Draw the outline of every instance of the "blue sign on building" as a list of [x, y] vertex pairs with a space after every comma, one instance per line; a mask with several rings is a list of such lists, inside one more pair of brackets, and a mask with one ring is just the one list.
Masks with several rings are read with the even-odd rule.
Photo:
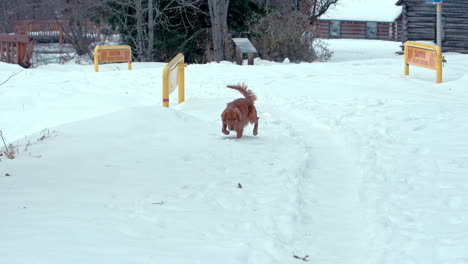
[[426, 0], [426, 3], [431, 3], [435, 4], [438, 3], [442, 3], [442, 0]]

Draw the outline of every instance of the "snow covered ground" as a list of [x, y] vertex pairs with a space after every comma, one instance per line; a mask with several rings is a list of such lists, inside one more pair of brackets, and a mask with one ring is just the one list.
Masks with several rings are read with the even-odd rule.
[[[401, 43], [358, 40], [337, 40], [330, 42], [336, 54], [330, 63], [286, 64], [257, 60], [255, 66], [238, 66], [228, 62], [187, 66], [186, 71], [186, 102], [177, 106], [174, 94], [169, 110], [161, 107], [161, 74], [164, 63], [134, 63], [132, 71], [127, 71], [125, 64], [101, 65], [99, 74], [94, 72], [92, 65], [52, 64], [25, 70], [13, 65], [0, 63], [0, 83], [13, 74], [18, 73], [0, 87], [0, 129], [9, 142], [19, 147], [14, 160], [1, 157], [0, 166], [0, 262], [9, 264], [44, 263], [50, 264], [153, 263], [187, 264], [252, 263], [259, 264], [286, 263], [342, 264], [423, 263], [468, 264], [468, 92], [468, 55], [445, 54], [444, 83], [435, 84], [435, 71], [410, 66], [410, 76], [403, 76], [403, 57], [395, 54]], [[254, 137], [250, 125], [241, 139], [221, 134], [220, 115], [226, 103], [241, 96], [224, 86], [244, 81], [258, 96], [257, 106], [260, 118], [259, 135]]]

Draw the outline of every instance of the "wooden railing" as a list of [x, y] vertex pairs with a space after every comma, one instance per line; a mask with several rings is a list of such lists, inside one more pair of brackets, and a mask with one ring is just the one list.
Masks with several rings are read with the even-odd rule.
[[[69, 37], [70, 33], [69, 26], [67, 22], [62, 20], [23, 20], [12, 22], [12, 32], [19, 34], [27, 35], [33, 38], [38, 41], [49, 40], [57, 40], [60, 44], [64, 43], [65, 38]], [[93, 22], [88, 21], [83, 24], [86, 30], [87, 37], [91, 37], [99, 39], [101, 38], [101, 26], [96, 26]]]
[[0, 34], [0, 61], [3, 62], [21, 65], [26, 68], [30, 67], [31, 65], [30, 61], [33, 53], [34, 46], [34, 42], [32, 38], [24, 35], [16, 35]]
[[44, 20], [40, 21], [26, 20], [16, 21], [12, 23], [12, 30], [14, 33], [26, 35], [39, 39], [57, 39], [60, 44], [64, 44], [64, 36], [63, 31], [59, 24], [56, 20]]

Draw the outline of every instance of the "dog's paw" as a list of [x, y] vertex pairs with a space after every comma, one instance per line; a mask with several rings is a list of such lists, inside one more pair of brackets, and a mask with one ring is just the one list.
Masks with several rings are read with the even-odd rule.
[[225, 130], [221, 131], [226, 135], [229, 135], [231, 133], [229, 131]]

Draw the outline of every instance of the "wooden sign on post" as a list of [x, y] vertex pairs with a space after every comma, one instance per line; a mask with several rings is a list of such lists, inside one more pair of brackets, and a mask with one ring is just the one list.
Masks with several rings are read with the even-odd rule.
[[243, 54], [247, 54], [248, 60], [248, 65], [254, 65], [254, 60], [253, 62], [254, 54], [258, 52], [257, 51], [250, 41], [246, 38], [233, 38], [233, 40], [236, 46], [236, 62], [239, 66], [243, 64]]
[[175, 57], [163, 68], [162, 79], [163, 80], [162, 87], [162, 97], [163, 101], [162, 105], [165, 107], [169, 107], [169, 95], [178, 87], [178, 102], [179, 104], [185, 101], [185, 81], [184, 68], [186, 67], [184, 55], [180, 53]]
[[132, 64], [132, 56], [131, 47], [128, 45], [118, 45], [114, 46], [96, 46], [93, 54], [94, 56], [94, 66], [95, 72], [99, 72], [99, 63], [105, 63], [124, 62], [128, 62], [128, 70], [132, 69], [131, 62]]
[[407, 41], [404, 47], [404, 64], [405, 62], [404, 73], [405, 75], [409, 75], [409, 64], [413, 65], [426, 68], [431, 69], [436, 71], [436, 83], [442, 83], [442, 62], [445, 61], [439, 46]]

